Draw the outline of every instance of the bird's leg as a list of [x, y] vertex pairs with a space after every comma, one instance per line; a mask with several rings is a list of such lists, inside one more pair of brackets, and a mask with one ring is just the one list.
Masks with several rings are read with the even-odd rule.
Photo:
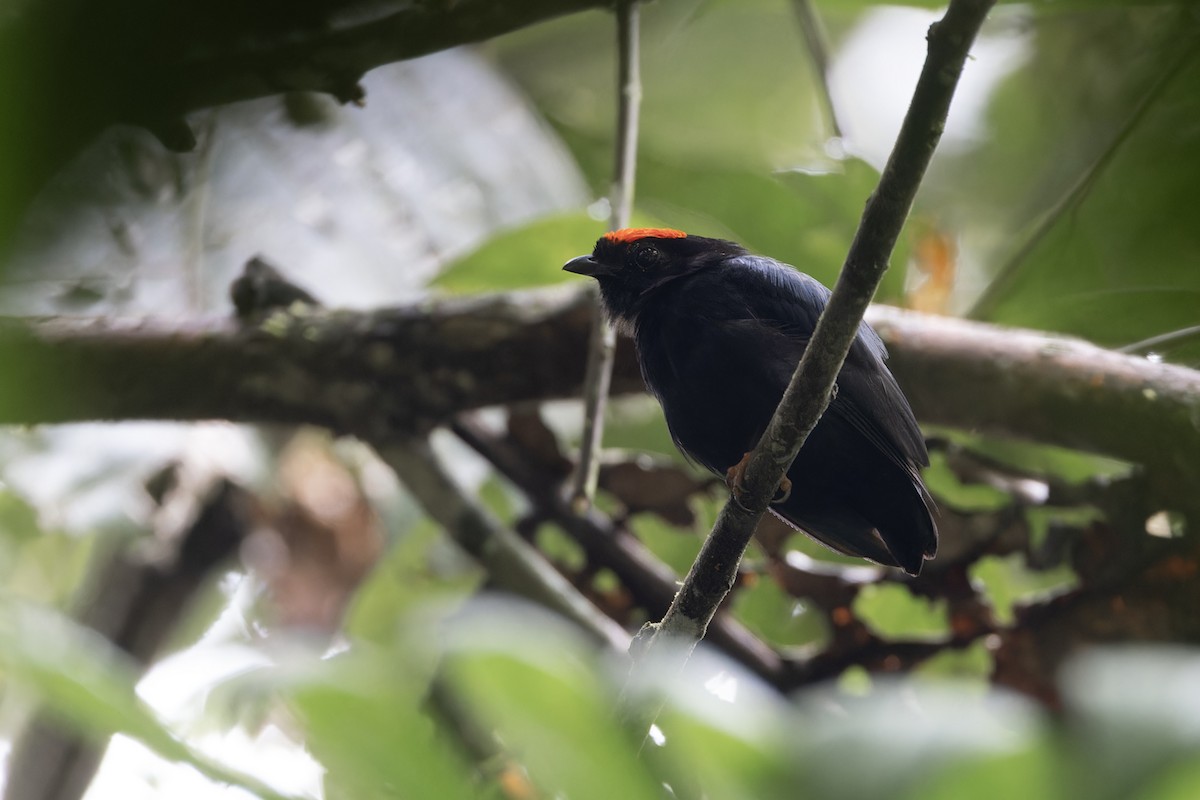
[[[744, 510], [748, 510], [742, 500], [742, 481], [746, 467], [752, 454], [747, 451], [739, 462], [726, 471], [726, 483], [731, 492], [732, 497], [739, 507]], [[770, 503], [775, 504], [785, 502], [790, 496], [792, 485], [790, 480], [785, 474], [781, 479], [776, 493]]]

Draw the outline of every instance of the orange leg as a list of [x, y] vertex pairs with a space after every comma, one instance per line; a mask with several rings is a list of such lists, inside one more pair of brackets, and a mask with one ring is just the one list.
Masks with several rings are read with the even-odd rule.
[[[726, 483], [735, 502], [744, 509], [746, 508], [742, 501], [742, 482], [745, 470], [751, 454], [747, 452], [738, 463], [728, 469], [726, 473]], [[781, 479], [777, 492], [770, 502], [774, 504], [785, 502], [791, 494], [792, 483], [786, 475]]]

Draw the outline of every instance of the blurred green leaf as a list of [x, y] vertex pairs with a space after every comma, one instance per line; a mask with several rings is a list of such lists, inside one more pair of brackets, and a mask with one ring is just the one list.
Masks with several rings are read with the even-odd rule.
[[578, 542], [569, 536], [556, 524], [546, 523], [538, 527], [535, 538], [535, 543], [538, 549], [548, 560], [564, 566], [568, 569], [580, 569], [586, 564], [586, 556], [584, 550]]
[[1200, 751], [1200, 727], [1195, 723], [1200, 716], [1200, 657], [1195, 649], [1165, 645], [1098, 649], [1072, 660], [1064, 669], [1059, 682], [1071, 717], [1072, 749], [1078, 771], [1080, 795], [1098, 799], [1136, 797], [1142, 787], [1182, 759], [1195, 760]]
[[928, 488], [940, 504], [965, 512], [980, 512], [995, 511], [1009, 506], [1013, 501], [1009, 494], [991, 486], [977, 483], [963, 483], [950, 467], [944, 453], [936, 451], [930, 453], [930, 465], [922, 473]]
[[1145, 783], [1138, 795], [1139, 800], [1193, 800], [1200, 795], [1200, 753], [1194, 753], [1183, 758], [1180, 762], [1161, 771], [1159, 775]]
[[491, 599], [486, 609], [476, 604], [472, 613], [459, 618], [449, 636], [450, 649], [445, 662], [448, 677], [465, 702], [488, 726], [493, 726], [510, 751], [525, 765], [534, 781], [549, 796], [564, 796], [578, 800], [618, 798], [661, 798], [661, 788], [638, 759], [634, 743], [615, 721], [612, 688], [594, 671], [592, 649], [558, 619], [543, 610], [526, 604], [504, 603]]
[[1005, 556], [985, 556], [973, 564], [970, 569], [971, 581], [983, 594], [992, 609], [998, 624], [1005, 626], [1015, 622], [1014, 606], [1046, 600], [1075, 588], [1078, 583], [1077, 577], [1068, 565], [1061, 565], [1049, 570], [1033, 570], [1027, 566], [1025, 556], [1019, 552]]
[[469, 771], [436, 734], [433, 724], [421, 710], [427, 681], [407, 668], [408, 653], [359, 645], [354, 650], [310, 667], [278, 672], [269, 677], [274, 688], [283, 691], [305, 724], [307, 746], [327, 769], [326, 788], [334, 800], [363, 800], [398, 797], [475, 798]]
[[755, 800], [794, 799], [801, 790], [790, 745], [792, 733], [788, 705], [757, 679], [702, 647], [680, 676], [664, 676], [660, 683], [667, 700], [656, 722], [662, 739], [656, 739], [657, 747], [646, 746], [641, 755], [653, 765], [676, 797], [704, 797]]
[[36, 511], [24, 498], [9, 490], [0, 487], [0, 539], [4, 539], [9, 544], [15, 544], [32, 539], [41, 533]]
[[949, 633], [949, 621], [945, 600], [932, 602], [928, 599], [915, 596], [905, 586], [895, 583], [877, 583], [865, 585], [855, 598], [853, 605], [854, 614], [875, 633], [884, 638], [896, 640], [943, 640]]
[[448, 265], [432, 283], [434, 287], [457, 293], [469, 293], [506, 290], [581, 280], [579, 276], [564, 272], [561, 267], [571, 258], [591, 251], [595, 241], [605, 232], [605, 224], [582, 214], [569, 214], [544, 218], [523, 226], [503, 232], [491, 238], [478, 249]]
[[988, 174], [1009, 170], [997, 180], [997, 191], [1026, 192], [1013, 206], [1027, 214], [1004, 239], [1009, 248], [995, 260], [1005, 268], [977, 308], [976, 315], [996, 322], [1075, 333], [1105, 345], [1120, 345], [1200, 322], [1200, 272], [1191, 267], [1200, 238], [1192, 221], [1200, 211], [1194, 187], [1200, 180], [1200, 133], [1193, 123], [1200, 111], [1200, 97], [1192, 90], [1200, 79], [1193, 21], [1184, 4], [1117, 9], [1083, 15], [1068, 27], [1049, 14], [1037, 22], [1035, 57], [998, 99], [992, 115], [997, 129], [985, 156]]
[[863, 696], [853, 697], [821, 687], [798, 696], [795, 744], [808, 796], [831, 800], [874, 800], [885, 797], [917, 797], [942, 771], [956, 764], [977, 762], [981, 759], [1011, 757], [1026, 751], [1041, 733], [1042, 722], [1034, 708], [1026, 701], [1012, 695], [991, 693], [982, 696], [943, 686], [930, 686], [908, 681], [880, 681]]
[[173, 735], [136, 695], [135, 688], [140, 672], [138, 666], [103, 637], [54, 612], [0, 595], [0, 663], [9, 679], [32, 692], [45, 708], [100, 744], [113, 734], [120, 733], [134, 738], [165, 759], [189, 765], [216, 782], [237, 785], [260, 797], [281, 800], [286, 797], [254, 778], [243, 775], [199, 753]]
[[643, 513], [632, 516], [629, 523], [632, 530], [639, 540], [660, 560], [669, 566], [680, 576], [686, 575], [697, 555], [703, 543], [702, 535], [695, 531], [680, 528], [670, 525], [654, 514]]
[[[685, 2], [646, 5], [641, 15], [643, 101], [640, 138], [643, 155], [673, 153], [683, 161], [709, 164], [718, 169], [734, 165], [765, 171], [792, 165], [821, 151], [813, 141], [823, 134], [820, 108], [814, 97], [811, 70], [796, 20], [787, 4], [760, 0], [735, 3]], [[502, 38], [494, 44], [501, 62], [555, 124], [595, 139], [611, 139], [615, 107], [615, 34], [611, 16], [595, 12], [573, 15]], [[592, 177], [607, 180], [610, 169]], [[735, 42], [754, 43], [752, 47], [730, 46]]]
[[989, 679], [994, 669], [994, 661], [985, 642], [978, 640], [965, 647], [957, 649], [946, 648], [920, 663], [915, 670], [919, 677], [935, 680], [952, 679], [957, 688], [978, 687], [979, 691], [986, 691]]
[[776, 581], [764, 576], [754, 581], [752, 585], [740, 588], [735, 595], [732, 607], [735, 616], [752, 631], [776, 648], [790, 648], [822, 644], [828, 640], [829, 632], [824, 614], [783, 591]]
[[440, 614], [448, 613], [477, 589], [483, 578], [477, 568], [467, 572], [438, 569], [438, 554], [446, 545], [441, 529], [425, 518], [399, 536], [385, 556], [355, 593], [343, 624], [345, 632], [356, 640], [383, 645], [404, 640], [407, 634], [405, 626], [408, 617], [418, 607], [427, 618], [436, 611]]
[[961, 800], [966, 797], [975, 800], [1068, 800], [1071, 796], [1067, 790], [1060, 754], [1053, 742], [1035, 738], [1024, 741], [1014, 741], [1017, 752], [966, 759], [962, 762], [949, 765], [943, 772], [932, 775], [929, 780], [920, 782], [908, 796], [916, 800]]
[[606, 448], [625, 449], [658, 454], [671, 458], [680, 463], [687, 463], [671, 438], [666, 422], [658, 402], [647, 394], [616, 398], [609, 402], [604, 432]]
[[1056, 446], [1012, 439], [1005, 439], [937, 427], [938, 435], [946, 437], [959, 446], [994, 462], [1008, 466], [1022, 474], [1056, 478], [1076, 485], [1094, 478], [1112, 479], [1126, 475], [1133, 469], [1129, 463], [1098, 455]]

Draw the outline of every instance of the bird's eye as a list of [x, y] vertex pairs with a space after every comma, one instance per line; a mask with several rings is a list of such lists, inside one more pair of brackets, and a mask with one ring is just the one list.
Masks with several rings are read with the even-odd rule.
[[658, 267], [662, 261], [662, 254], [657, 248], [649, 244], [642, 244], [635, 248], [631, 255], [634, 265], [641, 270], [649, 270]]

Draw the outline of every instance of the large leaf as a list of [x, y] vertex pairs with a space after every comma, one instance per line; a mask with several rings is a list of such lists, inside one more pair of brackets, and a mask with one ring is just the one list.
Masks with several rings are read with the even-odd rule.
[[1106, 345], [1124, 344], [1200, 323], [1200, 230], [1195, 223], [1200, 207], [1194, 187], [1200, 182], [1200, 100], [1193, 88], [1200, 80], [1200, 64], [1187, 22], [1169, 8], [1118, 10], [1086, 15], [1069, 26], [1049, 15], [1036, 24], [1036, 56], [1001, 97], [994, 113], [997, 131], [976, 178], [996, 177], [989, 185], [992, 202], [1004, 198], [1010, 208], [1000, 212], [1010, 226], [992, 260], [1000, 272], [977, 306], [974, 314], [998, 322], [1077, 333]]
[[107, 640], [54, 612], [0, 596], [0, 661], [8, 678], [28, 691], [52, 713], [101, 743], [110, 735], [121, 733], [138, 740], [164, 759], [190, 765], [214, 781], [238, 785], [263, 798], [282, 800], [285, 796], [256, 779], [229, 768], [196, 751], [169, 731], [138, 697], [134, 688], [140, 670]]
[[478, 606], [456, 622], [449, 634], [450, 650], [445, 664], [453, 685], [483, 724], [494, 729], [548, 796], [564, 796], [579, 800], [615, 798], [660, 798], [662, 789], [637, 758], [636, 749], [615, 718], [610, 685], [595, 671], [593, 658], [579, 635], [543, 610], [524, 605], [516, 606], [491, 598], [486, 609]]

